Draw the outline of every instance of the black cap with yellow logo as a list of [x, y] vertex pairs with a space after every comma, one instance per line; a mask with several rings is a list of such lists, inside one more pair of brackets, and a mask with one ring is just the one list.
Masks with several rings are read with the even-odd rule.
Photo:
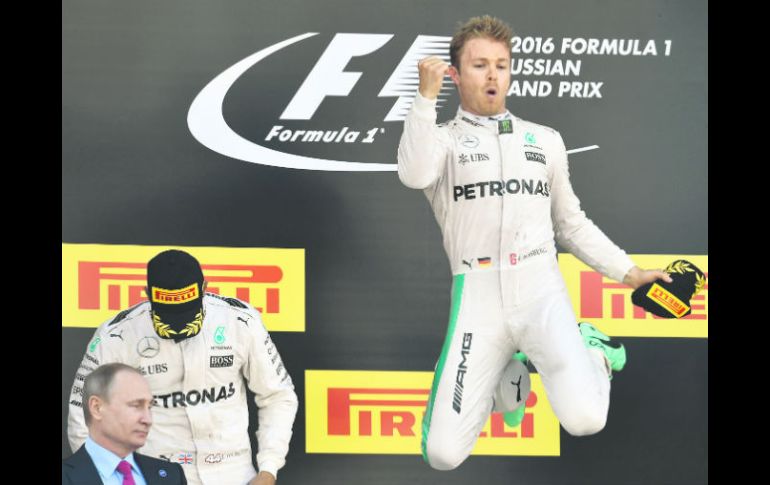
[[659, 279], [654, 282], [643, 285], [634, 290], [631, 299], [634, 304], [658, 316], [666, 318], [681, 318], [691, 313], [690, 300], [706, 285], [706, 278], [703, 272], [692, 263], [685, 260], [676, 260], [663, 270], [669, 275], [673, 281], [669, 283]]
[[192, 255], [180, 250], [168, 250], [160, 253], [149, 261], [147, 267], [147, 282], [155, 331], [163, 338], [178, 340], [198, 334], [202, 325], [203, 313], [203, 274], [199, 263]]

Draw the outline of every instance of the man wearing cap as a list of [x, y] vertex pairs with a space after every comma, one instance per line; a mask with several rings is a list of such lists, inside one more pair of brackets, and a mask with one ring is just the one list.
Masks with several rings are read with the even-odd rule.
[[[97, 328], [76, 374], [69, 405], [68, 434], [71, 448], [76, 451], [87, 437], [82, 408], [82, 381], [96, 367], [107, 362], [121, 362], [139, 370], [147, 380], [154, 398], [153, 415], [154, 424], [141, 453], [181, 464], [190, 484], [242, 484], [259, 485], [275, 483], [277, 472], [285, 463], [298, 403], [291, 378], [261, 320], [260, 313], [242, 301], [205, 292], [206, 285], [200, 265], [194, 257], [184, 251], [167, 250], [152, 258], [147, 265], [147, 292], [149, 299], [117, 314]], [[251, 450], [247, 429], [249, 420], [244, 380], [255, 396], [259, 411], [257, 473], [252, 465]]]

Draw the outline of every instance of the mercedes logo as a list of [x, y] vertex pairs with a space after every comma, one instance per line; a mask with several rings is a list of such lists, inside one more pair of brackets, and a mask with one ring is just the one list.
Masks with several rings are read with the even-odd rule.
[[137, 346], [137, 350], [138, 354], [142, 357], [149, 358], [155, 357], [159, 353], [160, 347], [158, 339], [154, 337], [144, 337], [138, 342]]
[[469, 148], [475, 148], [479, 145], [480, 141], [476, 136], [472, 135], [466, 135], [468, 134], [460, 136], [460, 142], [464, 147]]

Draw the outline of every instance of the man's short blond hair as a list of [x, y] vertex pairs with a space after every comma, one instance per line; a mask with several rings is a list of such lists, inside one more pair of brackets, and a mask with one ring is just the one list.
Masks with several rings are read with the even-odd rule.
[[484, 16], [471, 18], [463, 24], [460, 24], [453, 36], [450, 45], [450, 62], [459, 72], [460, 68], [459, 63], [461, 52], [466, 42], [474, 38], [488, 38], [506, 44], [510, 55], [510, 46], [513, 33], [511, 28], [508, 24], [497, 18], [485, 14]]

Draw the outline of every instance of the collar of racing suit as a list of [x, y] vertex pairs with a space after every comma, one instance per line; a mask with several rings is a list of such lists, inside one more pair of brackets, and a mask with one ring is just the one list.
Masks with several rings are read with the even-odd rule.
[[463, 120], [472, 125], [486, 128], [497, 132], [498, 128], [498, 121], [506, 119], [514, 120], [515, 118], [508, 110], [500, 114], [492, 116], [479, 116], [464, 110], [460, 107], [458, 107], [457, 114], [457, 118]]

